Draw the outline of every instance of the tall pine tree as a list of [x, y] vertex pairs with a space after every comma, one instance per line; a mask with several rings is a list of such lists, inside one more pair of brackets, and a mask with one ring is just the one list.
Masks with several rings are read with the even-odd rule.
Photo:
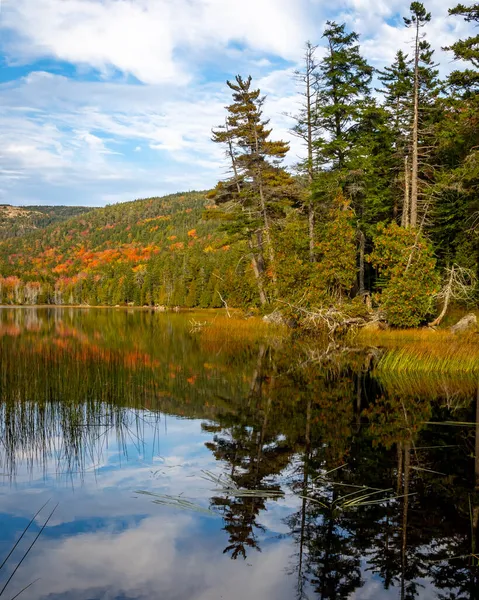
[[319, 65], [318, 82], [319, 86], [316, 121], [323, 135], [315, 143], [318, 163], [325, 168], [342, 170], [347, 167], [348, 158], [355, 140], [355, 128], [360, 119], [365, 97], [369, 94], [373, 70], [359, 53], [358, 36], [355, 32], [346, 32], [346, 25], [328, 21], [323, 35], [327, 43], [327, 51]]
[[258, 288], [261, 304], [266, 303], [265, 274], [271, 279], [273, 295], [276, 291], [276, 275], [277, 269], [273, 236], [273, 227], [275, 219], [283, 214], [284, 208], [295, 198], [296, 188], [293, 178], [280, 166], [290, 146], [284, 141], [272, 141], [270, 137], [272, 130], [268, 128], [269, 120], [263, 118], [263, 107], [265, 99], [259, 89], [252, 89], [252, 76], [244, 79], [239, 74], [233, 82], [227, 81], [227, 85], [232, 91], [233, 103], [227, 107], [226, 124], [213, 132], [213, 141], [226, 144], [227, 152], [231, 162], [233, 177], [218, 184], [213, 195], [218, 202], [228, 201], [237, 209], [235, 213], [229, 215], [232, 229], [246, 237], [253, 254], [252, 264], [258, 284]]

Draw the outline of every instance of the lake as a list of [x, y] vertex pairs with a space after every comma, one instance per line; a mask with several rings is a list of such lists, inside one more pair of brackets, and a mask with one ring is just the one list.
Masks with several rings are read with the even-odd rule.
[[214, 314], [175, 314], [123, 309], [1, 308], [0, 321], [0, 597], [7, 599], [68, 599], [254, 600], [411, 598], [479, 599], [479, 431], [478, 382], [465, 374], [403, 376], [376, 368], [379, 348], [328, 351], [320, 341], [286, 337], [258, 326], [257, 335], [241, 335], [241, 325]]

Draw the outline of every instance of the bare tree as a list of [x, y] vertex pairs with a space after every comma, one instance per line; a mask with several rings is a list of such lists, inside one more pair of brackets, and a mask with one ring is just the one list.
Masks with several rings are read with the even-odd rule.
[[302, 97], [301, 107], [299, 113], [293, 116], [296, 122], [292, 130], [294, 134], [301, 138], [305, 143], [307, 151], [307, 157], [305, 165], [309, 185], [308, 196], [308, 220], [310, 261], [315, 262], [315, 235], [314, 231], [315, 221], [315, 210], [313, 201], [311, 188], [314, 178], [316, 168], [313, 154], [314, 148], [314, 138], [317, 127], [315, 120], [315, 110], [317, 99], [317, 80], [316, 71], [318, 66], [315, 59], [315, 54], [317, 46], [308, 41], [305, 48], [303, 69], [295, 71], [294, 76], [300, 87], [300, 94]]
[[447, 271], [448, 273], [447, 280], [445, 284], [437, 295], [437, 298], [443, 300], [443, 306], [441, 311], [437, 318], [428, 325], [431, 327], [438, 326], [446, 314], [449, 305], [451, 300], [459, 300], [466, 301], [472, 299], [476, 286], [477, 280], [472, 270], [461, 267], [454, 263]]
[[414, 50], [414, 75], [413, 98], [413, 116], [411, 142], [411, 180], [410, 203], [410, 225], [415, 228], [417, 224], [418, 204], [418, 142], [419, 120], [419, 65], [421, 49], [421, 40], [423, 36], [420, 31], [431, 18], [431, 13], [426, 12], [423, 4], [419, 2], [412, 2], [410, 7], [411, 13], [411, 18], [403, 18], [406, 26], [415, 29]]

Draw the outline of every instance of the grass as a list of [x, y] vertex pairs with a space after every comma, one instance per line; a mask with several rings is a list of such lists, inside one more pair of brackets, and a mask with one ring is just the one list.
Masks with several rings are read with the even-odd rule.
[[[46, 519], [31, 543], [23, 553], [20, 559], [12, 571], [6, 582], [0, 590], [0, 597], [4, 594], [7, 588], [20, 567], [29, 554], [35, 544], [49, 522], [59, 504], [57, 503]], [[5, 567], [8, 561], [34, 522], [36, 518], [49, 502], [49, 499], [37, 512], [32, 518], [25, 528], [8, 554], [1, 564], [0, 567], [0, 571]], [[21, 594], [32, 586], [38, 579], [31, 582], [20, 590], [11, 600], [18, 598]]]
[[447, 331], [436, 331], [425, 329], [415, 330], [392, 330], [370, 333], [359, 333], [357, 340], [361, 343], [383, 347], [386, 351], [377, 364], [376, 369], [378, 373], [386, 372], [391, 373], [413, 373], [464, 374], [475, 375], [479, 373], [479, 336], [475, 334], [454, 335]]
[[245, 318], [243, 314], [239, 311], [230, 311], [231, 317], [228, 317], [224, 312], [219, 312], [214, 315], [210, 312], [205, 311], [198, 313], [193, 313], [190, 321], [191, 327], [191, 331], [199, 336], [202, 344], [207, 345], [210, 350], [225, 344], [230, 345], [251, 344], [261, 341], [270, 341], [276, 338], [282, 338], [285, 334], [285, 328], [281, 326], [269, 324], [265, 322], [259, 317], [253, 317]]
[[473, 373], [453, 372], [449, 370], [443, 373], [436, 371], [426, 373], [423, 369], [410, 370], [388, 368], [388, 361], [386, 360], [376, 368], [375, 375], [387, 393], [392, 396], [407, 397], [412, 395], [430, 400], [439, 399], [446, 399], [452, 408], [468, 404], [477, 391], [477, 376]]

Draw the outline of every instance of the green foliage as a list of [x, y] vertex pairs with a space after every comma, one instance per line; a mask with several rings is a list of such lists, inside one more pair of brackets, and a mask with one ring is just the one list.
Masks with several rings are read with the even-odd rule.
[[395, 327], [416, 327], [422, 324], [432, 312], [434, 294], [438, 291], [439, 283], [439, 278], [435, 269], [436, 263], [430, 242], [417, 230], [402, 228], [393, 222], [389, 226], [380, 225], [377, 229], [377, 234], [374, 240], [375, 247], [368, 259], [379, 272], [382, 291], [378, 296], [380, 307], [385, 311], [388, 322]]
[[[263, 111], [266, 99], [248, 76], [226, 82], [233, 97], [220, 126], [213, 131], [213, 141], [222, 145], [230, 168], [227, 177], [206, 194], [198, 192], [135, 201], [93, 210], [65, 207], [0, 207], [0, 302], [8, 304], [61, 304], [178, 305], [190, 308], [230, 306], [252, 309], [280, 301], [324, 308], [348, 300], [348, 309], [365, 311], [363, 292], [379, 291], [378, 298], [391, 323], [400, 327], [420, 325], [432, 309], [437, 282], [435, 263], [443, 270], [453, 263], [479, 273], [479, 115], [477, 35], [451, 44], [452, 57], [467, 62], [467, 71], [454, 71], [445, 84], [439, 80], [436, 60], [422, 28], [433, 18], [421, 2], [412, 2], [405, 24], [414, 32], [414, 50], [410, 57], [399, 48], [393, 63], [379, 72], [380, 97], [371, 97], [372, 68], [362, 56], [358, 34], [342, 24], [327, 22], [323, 37], [324, 51], [308, 42], [303, 69], [295, 75], [300, 84], [300, 108], [293, 130], [305, 143], [307, 155], [294, 176], [281, 166], [290, 146], [275, 138]], [[477, 24], [478, 4], [458, 5], [449, 14]], [[422, 235], [406, 227], [413, 222], [421, 222]], [[5, 236], [24, 236], [1, 241]]]
[[[445, 49], [453, 52], [455, 59], [470, 62], [473, 68], [469, 68], [462, 71], [456, 70], [451, 73], [449, 77], [449, 83], [455, 88], [462, 91], [466, 96], [473, 96], [477, 91], [479, 87], [479, 74], [477, 70], [479, 67], [479, 34], [465, 39], [457, 41]], [[463, 16], [467, 22], [473, 22], [477, 24], [479, 21], [479, 4], [477, 2], [467, 6], [460, 4], [449, 10], [449, 14]]]
[[316, 141], [316, 160], [323, 165], [331, 163], [334, 168], [343, 170], [355, 139], [355, 125], [360, 117], [363, 99], [369, 94], [373, 70], [359, 53], [358, 36], [355, 32], [346, 32], [346, 25], [328, 21], [323, 36], [326, 41], [327, 51], [320, 63], [318, 79], [319, 91], [317, 100], [315, 120], [318, 128], [323, 132], [323, 136]]
[[352, 223], [353, 213], [345, 197], [339, 192], [334, 200], [326, 221], [322, 228], [320, 240], [318, 244], [318, 261], [315, 265], [315, 272], [312, 279], [312, 284], [315, 290], [325, 292], [332, 301], [341, 301], [351, 291], [356, 279], [356, 232]]

